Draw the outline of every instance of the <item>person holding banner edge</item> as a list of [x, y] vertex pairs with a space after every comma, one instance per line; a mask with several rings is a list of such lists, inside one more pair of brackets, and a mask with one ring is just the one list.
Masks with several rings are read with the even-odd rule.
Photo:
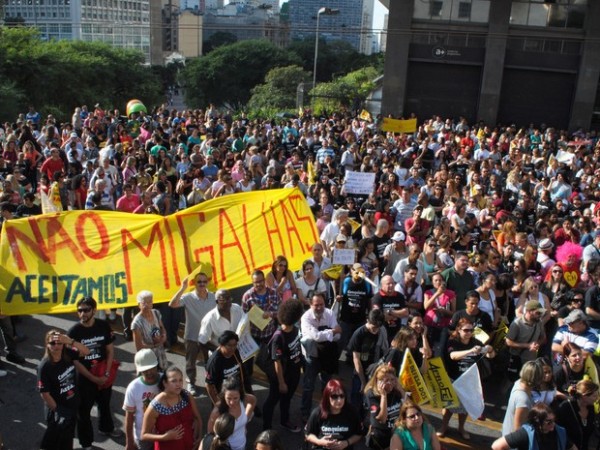
[[[483, 346], [473, 337], [474, 327], [473, 323], [467, 318], [461, 318], [457, 323], [454, 332], [450, 335], [446, 350], [444, 362], [449, 376], [454, 382], [461, 374], [465, 372], [482, 357], [495, 358], [495, 351], [490, 345]], [[467, 416], [467, 412], [461, 405], [457, 408], [444, 408], [442, 411], [442, 425], [437, 435], [442, 438], [447, 434], [449, 427], [449, 421], [454, 412], [458, 414], [458, 429], [459, 433], [464, 440], [470, 440], [470, 435], [464, 428]]]

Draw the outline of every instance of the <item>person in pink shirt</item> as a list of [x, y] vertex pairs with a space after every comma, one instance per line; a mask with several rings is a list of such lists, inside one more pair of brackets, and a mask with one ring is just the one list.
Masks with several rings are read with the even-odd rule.
[[139, 195], [133, 193], [133, 186], [127, 183], [124, 187], [124, 195], [120, 197], [117, 201], [116, 207], [117, 211], [133, 213], [136, 209], [141, 203]]

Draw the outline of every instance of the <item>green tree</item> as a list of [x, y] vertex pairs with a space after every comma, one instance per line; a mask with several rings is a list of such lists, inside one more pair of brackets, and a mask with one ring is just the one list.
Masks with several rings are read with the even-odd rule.
[[[355, 50], [350, 43], [341, 40], [327, 41], [321, 38], [319, 41], [319, 50], [317, 66], [317, 82], [331, 81], [335, 77], [363, 67], [372, 66], [383, 72], [383, 63], [378, 63], [378, 55], [372, 55], [368, 56], [360, 53]], [[303, 62], [303, 68], [312, 73], [314, 61], [314, 47], [315, 43], [314, 38], [308, 38], [301, 40], [295, 40], [290, 43], [288, 50], [296, 54]]]
[[204, 55], [208, 54], [215, 49], [221, 46], [233, 44], [239, 40], [236, 35], [232, 33], [222, 31], [218, 31], [213, 34], [206, 40], [203, 42], [203, 46], [202, 50]]
[[296, 103], [296, 90], [299, 83], [310, 81], [310, 73], [305, 71], [300, 66], [294, 65], [292, 66], [280, 67], [270, 70], [265, 77], [265, 83], [255, 86], [252, 90], [252, 96], [248, 104], [249, 110], [276, 110], [295, 109]]
[[[22, 112], [28, 104], [34, 105], [38, 111], [44, 113], [46, 109], [52, 109], [53, 113], [60, 112], [58, 120], [68, 119], [76, 106], [84, 104], [92, 105], [98, 101], [105, 107], [114, 107], [123, 111], [128, 100], [132, 98], [137, 98], [144, 102], [149, 108], [162, 102], [163, 98], [160, 81], [144, 63], [143, 55], [136, 51], [115, 48], [103, 43], [75, 41], [41, 41], [36, 30], [29, 28], [0, 28], [0, 79], [11, 84], [19, 95], [15, 98]], [[13, 120], [15, 116], [9, 116], [5, 110], [0, 110], [0, 114], [4, 120]]]
[[263, 81], [265, 76], [269, 70], [275, 67], [301, 63], [298, 57], [283, 50], [266, 40], [247, 40], [220, 47], [205, 56], [190, 61], [183, 70], [180, 77], [180, 84], [185, 87], [187, 105], [200, 105], [209, 103], [222, 104], [227, 102], [233, 104], [246, 103], [250, 97], [252, 88]]
[[366, 67], [350, 73], [331, 82], [318, 84], [310, 93], [312, 100], [313, 110], [318, 114], [325, 110], [329, 111], [352, 108], [353, 109], [358, 109], [375, 86], [374, 80], [378, 75], [378, 71], [372, 67]]

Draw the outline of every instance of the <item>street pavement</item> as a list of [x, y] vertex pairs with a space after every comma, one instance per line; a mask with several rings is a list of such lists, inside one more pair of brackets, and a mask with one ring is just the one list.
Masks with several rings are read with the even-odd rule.
[[[23, 367], [9, 363], [2, 358], [2, 368], [9, 372], [7, 376], [0, 379], [0, 431], [6, 450], [32, 450], [38, 448], [45, 428], [42, 400], [36, 389], [37, 366], [44, 353], [44, 335], [50, 328], [69, 329], [77, 319], [75, 315], [25, 315], [17, 326], [19, 333], [27, 335], [28, 339], [18, 345], [18, 350], [28, 361]], [[471, 434], [471, 441], [462, 441], [456, 431], [451, 431], [443, 443], [447, 449], [489, 449], [494, 439], [500, 435], [500, 423], [504, 414], [502, 405], [506, 403], [504, 391], [509, 387], [498, 376], [484, 386], [486, 402], [486, 420], [473, 422], [470, 418], [466, 428]], [[135, 376], [133, 357], [135, 350], [133, 343], [125, 341], [122, 334], [117, 334], [121, 324], [116, 322], [113, 326], [117, 333], [115, 342], [116, 358], [122, 362], [114, 388], [112, 402], [116, 426], [122, 427], [124, 420], [122, 405], [126, 386]], [[279, 412], [276, 408], [273, 424], [276, 430], [281, 432], [287, 449], [291, 450], [302, 449], [303, 433], [294, 434], [279, 428]], [[116, 450], [124, 447], [124, 437], [115, 439], [100, 436], [96, 431], [94, 449]], [[260, 405], [267, 398], [267, 382], [259, 371], [255, 371], [254, 386]], [[248, 425], [248, 449], [252, 448], [252, 442], [262, 429], [261, 419], [254, 418]], [[168, 353], [169, 360], [184, 370], [185, 364], [182, 345]], [[212, 406], [205, 394], [196, 399], [205, 425]], [[291, 408], [293, 419], [300, 420], [300, 386]], [[436, 428], [440, 426], [440, 414], [425, 407], [425, 412]], [[341, 362], [339, 375], [345, 380], [350, 380], [352, 368]], [[198, 380], [204, 380], [204, 369], [200, 364]], [[97, 413], [94, 407], [93, 414], [95, 430], [97, 430]], [[456, 429], [456, 421], [454, 417], [450, 425]], [[364, 445], [357, 445], [356, 450], [365, 450]], [[74, 449], [80, 448], [76, 440]], [[318, 399], [318, 392], [315, 396], [315, 406]]]

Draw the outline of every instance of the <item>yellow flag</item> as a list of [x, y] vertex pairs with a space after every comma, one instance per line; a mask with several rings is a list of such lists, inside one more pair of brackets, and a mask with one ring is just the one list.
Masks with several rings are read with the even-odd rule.
[[382, 131], [398, 133], [414, 133], [417, 128], [417, 119], [412, 119], [402, 120], [398, 119], [384, 118], [383, 121], [382, 128], [381, 126]]
[[505, 339], [508, 332], [508, 327], [505, 321], [503, 320], [499, 323], [498, 327], [494, 333], [494, 336], [491, 344], [495, 351], [498, 352], [504, 347], [505, 343]]
[[484, 330], [477, 326], [474, 330], [474, 335], [473, 333], [474, 338], [484, 345], [489, 341], [490, 337]]
[[362, 225], [358, 222], [348, 217], [347, 222], [351, 225], [352, 229], [352, 234], [354, 234], [361, 226]]
[[[584, 379], [588, 379], [596, 384], [599, 384], [599, 377], [597, 368], [591, 356], [585, 357], [584, 370]], [[600, 400], [597, 400], [594, 404], [594, 409], [596, 413], [600, 413]]]
[[328, 276], [329, 278], [334, 279], [338, 279], [341, 275], [343, 270], [343, 266], [341, 265], [332, 265], [331, 267], [323, 271], [322, 273]]
[[424, 380], [409, 350], [405, 351], [405, 352], [400, 371], [399, 380], [405, 390], [411, 393], [411, 398], [415, 403], [420, 405], [431, 401], [431, 397]]
[[428, 390], [431, 396], [431, 405], [435, 408], [443, 408], [458, 407], [460, 404], [458, 397], [453, 387], [442, 360], [439, 356], [428, 360], [428, 370], [425, 374], [424, 379]]
[[363, 109], [360, 114], [359, 118], [363, 120], [370, 121], [371, 120], [371, 116], [370, 112], [364, 109]]

